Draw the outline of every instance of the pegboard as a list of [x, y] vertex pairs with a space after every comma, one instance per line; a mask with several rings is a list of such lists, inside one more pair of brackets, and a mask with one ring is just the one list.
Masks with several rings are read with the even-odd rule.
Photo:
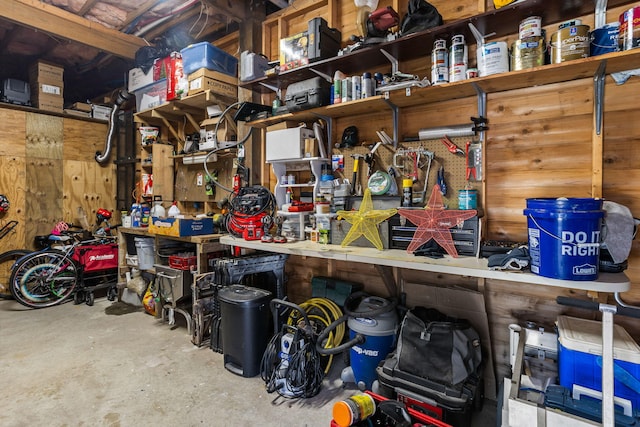
[[[443, 165], [447, 192], [443, 199], [445, 206], [452, 209], [458, 209], [458, 191], [465, 188], [468, 183], [468, 188], [478, 190], [478, 207], [482, 206], [482, 183], [478, 181], [466, 182], [466, 156], [452, 154], [439, 138], [412, 142], [399, 142], [398, 148], [410, 149], [423, 148], [434, 153], [434, 157], [431, 164], [423, 206], [427, 203], [433, 187], [437, 182], [438, 169]], [[345, 178], [351, 180], [353, 172], [354, 159], [352, 155], [358, 155], [365, 156], [374, 145], [367, 144], [353, 147], [333, 150], [333, 154], [340, 154], [344, 156], [344, 169], [340, 172], [333, 171], [336, 178]], [[375, 151], [375, 161], [371, 173], [380, 170], [387, 171], [388, 167], [393, 165], [395, 152], [392, 145], [382, 145]], [[418, 170], [418, 178], [413, 187], [413, 197], [418, 197], [424, 188], [424, 180], [427, 169], [426, 165]], [[396, 179], [400, 195], [402, 190], [402, 179], [413, 173], [413, 165], [410, 161], [407, 167], [396, 169], [399, 175]], [[366, 188], [368, 166], [361, 158], [358, 173], [358, 181], [362, 187], [362, 192]], [[464, 151], [467, 142], [471, 137], [449, 138]], [[401, 161], [399, 157], [395, 159], [399, 165]], [[427, 158], [423, 157], [421, 163]]]

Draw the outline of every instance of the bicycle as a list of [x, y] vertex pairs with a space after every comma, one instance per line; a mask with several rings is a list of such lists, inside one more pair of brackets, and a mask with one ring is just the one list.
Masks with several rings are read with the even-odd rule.
[[83, 302], [90, 306], [94, 303], [94, 290], [107, 287], [107, 298], [113, 301], [117, 295], [117, 282], [118, 250], [115, 236], [108, 235], [104, 230], [110, 231], [110, 227], [101, 228], [101, 235], [88, 237], [86, 230], [76, 231], [70, 230], [68, 224], [62, 222], [59, 235], [51, 235], [46, 239], [50, 244], [47, 248], [25, 255], [14, 264], [9, 281], [9, 285], [12, 296], [21, 304], [31, 308], [44, 308], [60, 304], [73, 297], [74, 303], [79, 304]]

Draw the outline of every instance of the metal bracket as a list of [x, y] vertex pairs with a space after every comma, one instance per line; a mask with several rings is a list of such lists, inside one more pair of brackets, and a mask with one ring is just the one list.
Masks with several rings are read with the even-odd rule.
[[280, 89], [276, 86], [272, 85], [262, 82], [259, 83], [259, 84], [273, 91], [274, 92], [278, 93]]
[[398, 134], [399, 112], [399, 108], [388, 99], [388, 97], [384, 98], [385, 103], [389, 106], [392, 111], [393, 129], [393, 146], [395, 150], [397, 148], [398, 140]]
[[595, 13], [595, 28], [599, 28], [603, 27], [606, 23], [607, 0], [596, 0]]
[[[477, 83], [472, 83], [477, 95], [478, 113], [479, 117], [486, 117], [486, 112], [487, 96], [483, 89], [479, 87]], [[479, 142], [484, 142], [485, 131], [486, 130], [482, 129], [478, 132], [479, 138]]]
[[603, 115], [604, 92], [605, 82], [606, 60], [603, 60], [600, 64], [594, 76], [594, 108], [596, 132], [597, 136], [601, 134], [602, 127]]
[[310, 68], [311, 71], [323, 78], [328, 82], [331, 83], [333, 83], [333, 77], [327, 74], [317, 70], [313, 68]]

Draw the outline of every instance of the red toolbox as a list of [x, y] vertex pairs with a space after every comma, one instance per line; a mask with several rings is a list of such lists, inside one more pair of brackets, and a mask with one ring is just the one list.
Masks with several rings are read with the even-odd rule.
[[197, 267], [197, 257], [193, 255], [183, 255], [177, 254], [179, 255], [173, 255], [169, 256], [169, 266], [176, 269], [183, 270], [195, 270]]

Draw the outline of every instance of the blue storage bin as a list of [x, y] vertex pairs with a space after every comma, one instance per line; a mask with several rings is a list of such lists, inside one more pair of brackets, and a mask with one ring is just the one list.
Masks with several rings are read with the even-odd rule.
[[203, 42], [190, 45], [180, 51], [182, 56], [183, 62], [184, 73], [188, 75], [199, 69], [204, 68], [233, 76], [237, 76], [237, 68], [238, 60], [233, 56], [207, 42]]
[[[574, 384], [602, 392], [602, 326], [601, 322], [581, 319], [567, 316], [559, 316], [557, 321], [559, 345], [558, 350], [558, 364], [560, 385], [571, 390]], [[626, 381], [640, 391], [640, 347], [626, 331], [622, 326], [614, 325], [614, 395], [630, 401], [634, 411], [640, 409], [640, 393], [622, 383], [627, 372], [629, 377]]]

